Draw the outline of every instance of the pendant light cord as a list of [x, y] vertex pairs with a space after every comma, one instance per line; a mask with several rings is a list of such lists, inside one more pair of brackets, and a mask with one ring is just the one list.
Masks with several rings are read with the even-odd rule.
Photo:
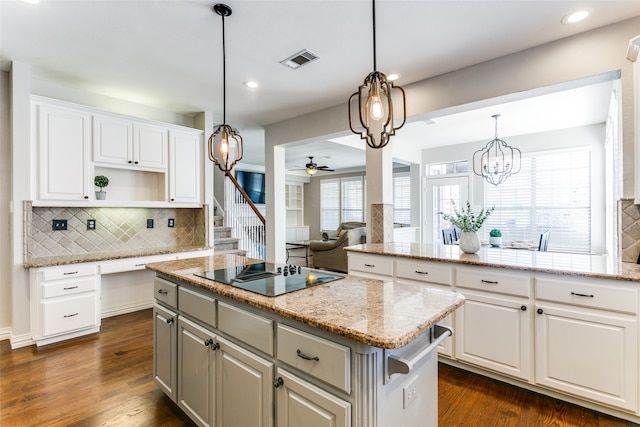
[[226, 125], [226, 58], [225, 35], [225, 18], [224, 13], [221, 15], [222, 19], [222, 36], [223, 58], [223, 124]]
[[377, 71], [376, 52], [376, 23], [375, 4], [375, 0], [372, 0], [373, 20], [373, 71]]

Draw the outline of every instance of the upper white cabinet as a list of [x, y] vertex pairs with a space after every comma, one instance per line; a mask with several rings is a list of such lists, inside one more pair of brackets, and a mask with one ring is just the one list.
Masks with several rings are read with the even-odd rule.
[[303, 205], [304, 201], [303, 194], [303, 183], [285, 183], [285, 197], [286, 219], [286, 223], [287, 227], [293, 227], [302, 226], [304, 221], [303, 212]]
[[53, 104], [49, 105], [35, 104], [32, 108], [38, 156], [38, 190], [37, 197], [42, 200], [68, 200], [79, 201], [89, 199], [91, 190], [90, 181], [92, 177], [89, 163], [91, 118], [89, 113]]
[[169, 201], [173, 203], [200, 203], [201, 199], [201, 150], [202, 132], [198, 131], [191, 132], [170, 130], [169, 153], [170, 162], [169, 175]]
[[[33, 96], [32, 105], [34, 150], [38, 153], [37, 173], [38, 178], [33, 197], [35, 206], [64, 205], [83, 206], [147, 206], [160, 207], [178, 203], [192, 207], [201, 205], [202, 167], [201, 152], [203, 131], [170, 124], [159, 123], [101, 111], [75, 104]], [[95, 175], [105, 175], [110, 180], [105, 201], [95, 201], [93, 180]]]

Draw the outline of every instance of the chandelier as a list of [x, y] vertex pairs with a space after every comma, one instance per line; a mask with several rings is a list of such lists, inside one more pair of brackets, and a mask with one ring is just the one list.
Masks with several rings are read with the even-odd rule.
[[495, 120], [495, 138], [487, 143], [485, 147], [475, 152], [473, 156], [473, 169], [475, 174], [482, 177], [488, 182], [496, 186], [503, 182], [510, 176], [519, 172], [521, 167], [521, 153], [519, 149], [509, 146], [505, 141], [498, 138], [497, 121], [501, 114], [497, 114], [492, 116]]
[[232, 12], [230, 7], [224, 4], [217, 4], [213, 6], [213, 11], [222, 17], [222, 36], [223, 58], [223, 123], [215, 126], [213, 132], [208, 141], [208, 145], [209, 159], [215, 163], [226, 175], [229, 175], [233, 167], [243, 156], [243, 145], [242, 138], [236, 129], [234, 129], [226, 123], [226, 57], [225, 34], [225, 17], [231, 16]]
[[[364, 82], [354, 94], [349, 98], [349, 124], [352, 132], [360, 135], [360, 139], [365, 139], [368, 146], [372, 148], [382, 148], [387, 145], [391, 136], [395, 135], [396, 130], [400, 129], [406, 121], [406, 112], [405, 91], [400, 87], [395, 87], [392, 82], [388, 81], [387, 76], [377, 70], [376, 53], [376, 33], [375, 0], [372, 0], [373, 18], [373, 71], [365, 78]], [[402, 109], [402, 116], [400, 126], [394, 127], [395, 115], [392, 97], [394, 93], [401, 99]], [[354, 129], [354, 119], [356, 115], [361, 127]]]

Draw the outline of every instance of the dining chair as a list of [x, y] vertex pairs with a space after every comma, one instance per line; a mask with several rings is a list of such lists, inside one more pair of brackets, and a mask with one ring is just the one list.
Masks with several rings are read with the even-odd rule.
[[547, 251], [548, 247], [550, 231], [548, 230], [547, 230], [542, 233], [541, 233], [539, 242], [538, 251]]
[[455, 230], [452, 228], [448, 228], [450, 229], [442, 229], [443, 239], [443, 244], [448, 245], [450, 245], [457, 241], [456, 234]]

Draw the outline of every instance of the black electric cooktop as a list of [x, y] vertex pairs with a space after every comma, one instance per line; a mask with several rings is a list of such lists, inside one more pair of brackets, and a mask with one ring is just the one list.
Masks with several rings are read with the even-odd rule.
[[233, 286], [265, 296], [276, 296], [341, 279], [344, 276], [313, 270], [299, 266], [267, 263], [254, 264], [239, 266], [199, 273], [194, 273], [194, 275]]

